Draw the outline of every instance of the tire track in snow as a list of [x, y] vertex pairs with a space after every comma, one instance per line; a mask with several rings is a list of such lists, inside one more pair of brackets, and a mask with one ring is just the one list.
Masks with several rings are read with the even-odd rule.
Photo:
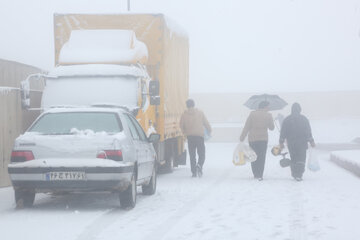
[[291, 204], [289, 214], [289, 221], [290, 219], [289, 226], [289, 238], [292, 240], [306, 240], [306, 221], [305, 223], [306, 214], [304, 208], [304, 203], [303, 186], [304, 182], [301, 182], [297, 188], [294, 188], [291, 197]]
[[[170, 232], [176, 225], [176, 223], [180, 221], [190, 213], [192, 209], [196, 208], [199, 203], [211, 193], [213, 192], [215, 188], [223, 182], [230, 176], [229, 172], [232, 170], [228, 168], [224, 170], [222, 174], [214, 180], [215, 182], [216, 183], [210, 182], [209, 186], [205, 189], [205, 190], [198, 194], [198, 196], [192, 200], [188, 202], [174, 213], [174, 214], [165, 220], [160, 224], [161, 228], [158, 228], [150, 234], [146, 236], [143, 238], [144, 240], [153, 239], [163, 239], [169, 231]], [[181, 213], [183, 214], [179, 214], [179, 212]]]
[[[171, 230], [175, 223], [179, 221], [183, 218], [205, 198], [209, 194], [219, 185], [229, 177], [231, 169], [225, 169], [221, 175], [217, 177], [213, 182], [209, 182], [209, 186], [204, 190], [199, 193], [196, 198], [188, 202], [171, 216], [165, 220], [160, 224], [161, 228], [158, 228], [150, 234], [143, 239], [161, 239], [165, 236], [167, 232]], [[122, 212], [121, 217], [125, 219], [127, 215], [131, 213], [131, 211], [127, 212], [120, 208], [112, 208], [105, 212], [94, 220], [91, 224], [86, 227], [76, 239], [77, 240], [93, 240], [97, 239], [100, 234], [111, 225], [115, 223], [119, 218], [119, 212]], [[179, 212], [184, 213], [179, 217]], [[204, 179], [193, 179], [200, 181]]]
[[127, 212], [119, 208], [114, 208], [107, 211], [103, 214], [97, 218], [89, 225], [88, 225], [76, 239], [77, 240], [91, 240], [96, 239], [99, 234], [105, 229], [116, 221], [119, 217], [118, 212], [123, 212], [122, 216], [126, 216]]

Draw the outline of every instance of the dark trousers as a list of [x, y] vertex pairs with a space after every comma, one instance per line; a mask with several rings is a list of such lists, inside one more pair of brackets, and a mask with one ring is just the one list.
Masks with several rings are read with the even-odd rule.
[[253, 174], [255, 178], [262, 178], [263, 176], [265, 162], [267, 147], [267, 141], [256, 141], [252, 142], [249, 142], [250, 147], [254, 150], [257, 155], [257, 157], [256, 161], [252, 162], [251, 165]]
[[188, 148], [190, 157], [191, 169], [191, 170], [194, 175], [196, 172], [196, 163], [197, 165], [196, 158], [196, 151], [198, 155], [198, 164], [202, 167], [204, 163], [205, 159], [205, 149], [204, 138], [199, 136], [189, 136], [187, 137], [188, 143]]
[[292, 177], [297, 178], [297, 177], [302, 178], [303, 174], [305, 170], [306, 154], [306, 148], [290, 148], [289, 146], [289, 150], [291, 161], [291, 166], [290, 164], [291, 169], [291, 173]]

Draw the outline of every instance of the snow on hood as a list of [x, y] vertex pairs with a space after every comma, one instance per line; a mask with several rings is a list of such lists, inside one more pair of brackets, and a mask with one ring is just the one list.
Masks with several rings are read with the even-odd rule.
[[[136, 76], [142, 74], [139, 68], [135, 68], [116, 66], [108, 66], [109, 68], [102, 68], [99, 65], [96, 69], [91, 66], [79, 66], [58, 67], [67, 71], [61, 73], [57, 72], [56, 74], [69, 77], [53, 79], [49, 79], [44, 90], [41, 102], [42, 107], [45, 109], [52, 107], [67, 105], [70, 106], [90, 106], [97, 103], [108, 103], [112, 105], [125, 105], [133, 108], [138, 106], [138, 86], [139, 82]], [[99, 72], [102, 76], [96, 76]], [[91, 71], [87, 71], [87, 69], [92, 69]], [[122, 76], [127, 74], [130, 76]], [[104, 75], [109, 74], [109, 76]]]
[[59, 66], [55, 67], [52, 71], [49, 72], [48, 76], [51, 78], [63, 77], [80, 76], [127, 76], [142, 77], [146, 75], [146, 72], [142, 69], [134, 65], [126, 65], [104, 64], [85, 64], [81, 65], [77, 65]]

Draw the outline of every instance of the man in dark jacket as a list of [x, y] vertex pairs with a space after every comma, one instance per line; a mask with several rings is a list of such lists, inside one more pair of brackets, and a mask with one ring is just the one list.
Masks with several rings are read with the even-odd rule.
[[[186, 102], [187, 109], [182, 115], [180, 121], [180, 125], [181, 129], [185, 136], [187, 136], [191, 167], [192, 177], [196, 177], [198, 175], [200, 178], [202, 175], [202, 168], [204, 164], [205, 158], [205, 151], [204, 136], [205, 128], [211, 136], [211, 127], [208, 121], [203, 112], [195, 107], [195, 101], [189, 98]], [[196, 163], [196, 151], [198, 154], [198, 163]]]
[[291, 111], [291, 115], [285, 118], [283, 122], [281, 127], [279, 143], [281, 148], [284, 148], [284, 144], [285, 140], [286, 140], [290, 155], [291, 161], [291, 173], [295, 180], [300, 181], [302, 180], [302, 176], [305, 170], [306, 152], [308, 148], [308, 142], [313, 147], [315, 147], [315, 143], [313, 138], [309, 121], [305, 116], [301, 114], [301, 107], [299, 103], [293, 103]]

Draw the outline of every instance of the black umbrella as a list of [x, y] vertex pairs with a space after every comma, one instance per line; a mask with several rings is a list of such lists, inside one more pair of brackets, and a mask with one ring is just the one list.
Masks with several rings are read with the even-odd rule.
[[263, 101], [265, 101], [269, 102], [269, 110], [279, 110], [284, 108], [287, 104], [288, 103], [277, 95], [261, 94], [263, 95], [254, 95], [250, 97], [244, 105], [251, 109], [256, 110], [259, 108], [259, 104]]

